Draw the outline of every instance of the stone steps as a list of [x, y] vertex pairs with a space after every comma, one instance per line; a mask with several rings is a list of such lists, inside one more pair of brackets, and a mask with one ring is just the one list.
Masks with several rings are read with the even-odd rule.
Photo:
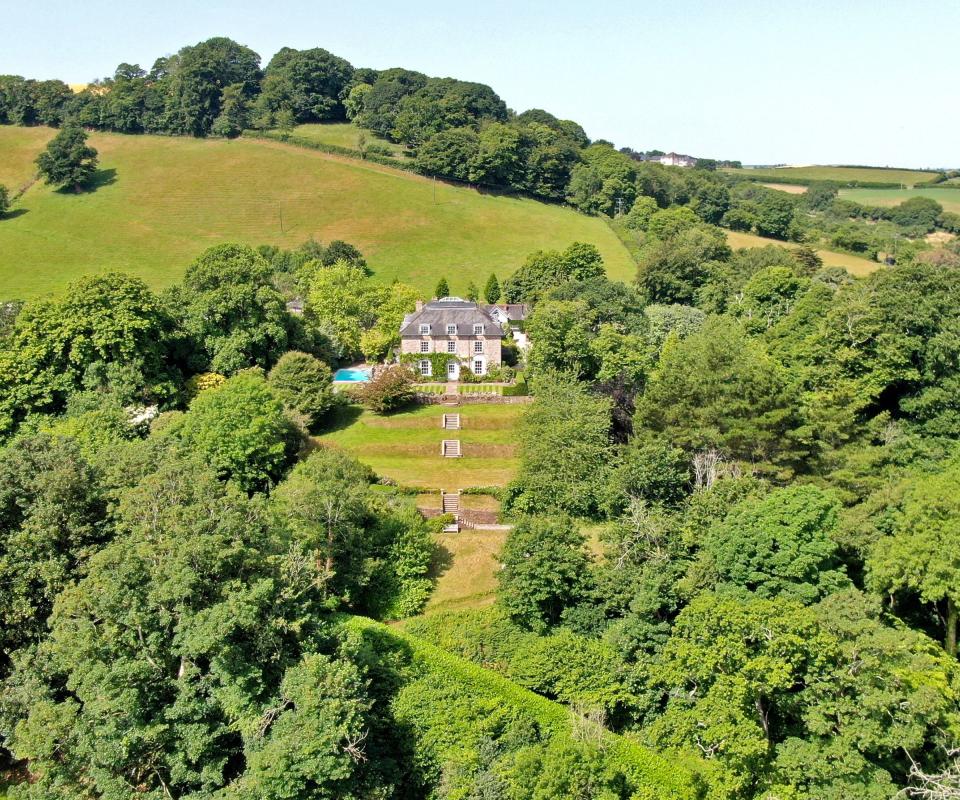
[[449, 458], [458, 458], [462, 456], [461, 445], [460, 440], [443, 440], [441, 443], [441, 456]]
[[442, 416], [442, 423], [441, 427], [446, 430], [457, 430], [461, 429], [461, 418], [459, 413], [444, 413]]

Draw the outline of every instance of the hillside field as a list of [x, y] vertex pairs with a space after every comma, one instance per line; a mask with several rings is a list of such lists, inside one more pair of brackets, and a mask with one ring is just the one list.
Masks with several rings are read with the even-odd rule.
[[341, 123], [303, 124], [296, 126], [292, 132], [296, 137], [334, 146], [359, 150], [361, 136], [365, 137], [368, 145], [373, 144], [389, 149], [394, 157], [401, 157], [405, 149], [403, 145], [390, 142], [375, 136], [372, 132], [363, 130], [352, 123]]
[[870, 189], [844, 189], [839, 193], [842, 198], [851, 200], [865, 205], [880, 206], [892, 206], [897, 205], [910, 198], [920, 196], [934, 199], [943, 206], [945, 211], [960, 213], [960, 189], [938, 188], [903, 189]]
[[[823, 260], [825, 266], [839, 266], [844, 268], [852, 274], [859, 276], [867, 275], [882, 266], [877, 262], [851, 255], [818, 248], [814, 248]], [[734, 249], [760, 247], [772, 244], [788, 248], [795, 248], [795, 244], [752, 234], [727, 230], [726, 234], [729, 245]]]
[[859, 181], [866, 182], [890, 182], [910, 185], [928, 183], [937, 173], [915, 170], [859, 167], [825, 166], [726, 169], [724, 171], [750, 179], [774, 178], [780, 180], [790, 180], [799, 183], [813, 181], [823, 181], [827, 180], [841, 182]]
[[[407, 172], [275, 142], [242, 139], [230, 141], [94, 133], [89, 142], [100, 151], [99, 188], [83, 194], [62, 193], [36, 182], [15, 205], [13, 214], [0, 221], [0, 298], [29, 298], [57, 290], [81, 275], [118, 269], [139, 276], [156, 289], [175, 283], [191, 260], [209, 246], [228, 241], [294, 247], [312, 237], [324, 242], [340, 238], [360, 247], [377, 277], [387, 282], [397, 278], [429, 294], [441, 276], [447, 277], [453, 293], [463, 293], [471, 279], [481, 287], [492, 270], [503, 278], [519, 266], [527, 254], [541, 248], [562, 248], [577, 240], [593, 243], [602, 251], [611, 278], [629, 281], [635, 273], [631, 257], [605, 222], [562, 207], [443, 184]], [[54, 131], [0, 125], [0, 181], [13, 188], [31, 179], [33, 160]]]

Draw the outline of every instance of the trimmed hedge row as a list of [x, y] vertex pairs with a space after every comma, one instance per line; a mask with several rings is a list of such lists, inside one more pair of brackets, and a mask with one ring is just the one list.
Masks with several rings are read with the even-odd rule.
[[[493, 672], [451, 654], [414, 636], [364, 617], [352, 616], [344, 618], [343, 627], [356, 634], [368, 634], [394, 642], [410, 652], [415, 667], [432, 680], [444, 682], [453, 686], [458, 694], [471, 695], [471, 702], [477, 706], [493, 708], [507, 707], [527, 715], [552, 737], [572, 737], [573, 717], [564, 706], [525, 689]], [[623, 774], [629, 783], [633, 800], [660, 800], [664, 798], [697, 799], [702, 778], [691, 759], [668, 759], [624, 737], [604, 731], [601, 748], [606, 766]], [[432, 738], [444, 732], [431, 732]]]

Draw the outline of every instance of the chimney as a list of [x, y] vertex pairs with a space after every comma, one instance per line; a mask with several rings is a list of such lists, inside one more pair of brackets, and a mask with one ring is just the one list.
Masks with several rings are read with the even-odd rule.
[[417, 299], [415, 303], [415, 311], [418, 312], [422, 311], [424, 307], [424, 303], [421, 299]]

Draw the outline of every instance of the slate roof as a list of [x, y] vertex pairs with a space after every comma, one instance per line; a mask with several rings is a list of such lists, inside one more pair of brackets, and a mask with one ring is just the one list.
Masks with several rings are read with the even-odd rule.
[[457, 336], [473, 336], [473, 324], [484, 324], [484, 337], [502, 338], [504, 334], [502, 327], [483, 309], [475, 302], [462, 300], [458, 298], [444, 298], [429, 302], [421, 310], [405, 316], [400, 329], [401, 336], [420, 337], [419, 328], [420, 324], [429, 324], [431, 328], [430, 336], [440, 336], [447, 335], [447, 325], [457, 325]]
[[528, 305], [521, 303], [514, 304], [508, 303], [499, 303], [496, 304], [484, 306], [485, 310], [490, 311], [496, 308], [504, 312], [509, 320], [514, 321], [520, 321], [525, 320], [529, 312]]

